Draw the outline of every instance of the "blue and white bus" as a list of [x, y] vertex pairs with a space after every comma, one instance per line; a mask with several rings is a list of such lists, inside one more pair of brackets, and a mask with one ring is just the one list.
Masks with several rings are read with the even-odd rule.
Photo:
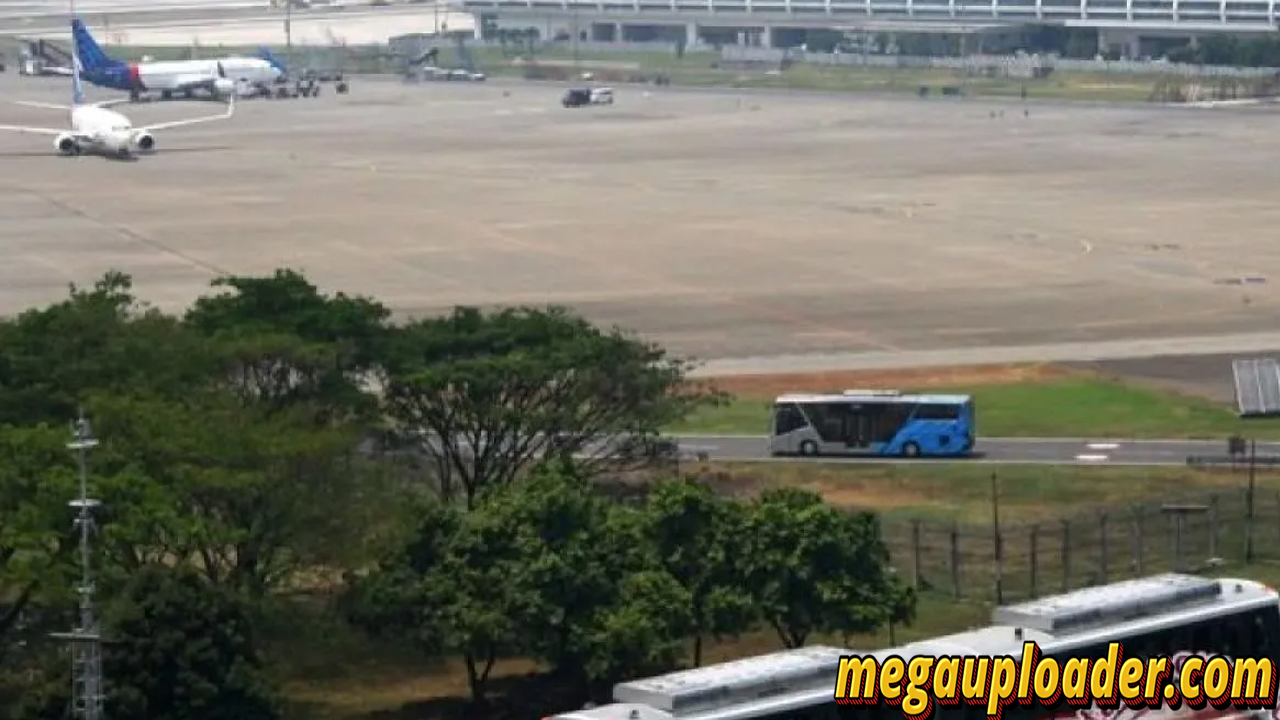
[[776, 456], [861, 454], [912, 457], [953, 457], [967, 455], [973, 450], [976, 434], [974, 402], [969, 395], [920, 395], [880, 390], [849, 390], [839, 394], [790, 394], [777, 397], [773, 409], [770, 439], [770, 454]]

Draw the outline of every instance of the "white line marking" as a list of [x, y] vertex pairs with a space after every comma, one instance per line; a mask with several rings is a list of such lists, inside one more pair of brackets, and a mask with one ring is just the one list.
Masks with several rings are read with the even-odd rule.
[[1119, 448], [1119, 443], [1090, 443], [1086, 445], [1087, 449], [1094, 450], [1114, 450]]
[[1075, 456], [1077, 461], [1088, 462], [1103, 462], [1107, 461], [1109, 456], [1104, 454], [1079, 454]]

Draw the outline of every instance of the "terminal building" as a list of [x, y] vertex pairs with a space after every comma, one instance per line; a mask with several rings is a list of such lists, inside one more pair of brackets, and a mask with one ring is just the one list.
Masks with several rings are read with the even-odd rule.
[[689, 47], [738, 44], [765, 47], [795, 47], [804, 43], [807, 30], [826, 30], [869, 33], [936, 33], [981, 35], [985, 33], [1016, 31], [1029, 26], [1044, 25], [1097, 31], [1100, 48], [1115, 47], [1128, 57], [1139, 57], [1143, 40], [1170, 39], [1190, 40], [1218, 33], [1246, 36], [1274, 35], [1278, 27], [1277, 0], [454, 0], [457, 9], [474, 15], [477, 35], [500, 29], [535, 29], [543, 39], [576, 39], [593, 42], [666, 42]]

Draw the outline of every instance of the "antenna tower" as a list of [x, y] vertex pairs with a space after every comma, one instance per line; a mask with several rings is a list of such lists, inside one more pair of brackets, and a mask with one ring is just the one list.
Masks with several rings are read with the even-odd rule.
[[100, 501], [88, 497], [88, 453], [99, 442], [93, 438], [89, 423], [82, 415], [72, 426], [74, 440], [66, 445], [79, 456], [79, 497], [68, 504], [78, 512], [74, 527], [79, 530], [79, 542], [82, 576], [78, 589], [79, 599], [79, 622], [72, 632], [54, 636], [72, 643], [72, 711], [77, 720], [103, 720], [103, 684], [101, 660], [101, 640], [94, 604], [94, 586], [91, 562], [91, 537], [94, 530], [93, 511], [101, 505]]

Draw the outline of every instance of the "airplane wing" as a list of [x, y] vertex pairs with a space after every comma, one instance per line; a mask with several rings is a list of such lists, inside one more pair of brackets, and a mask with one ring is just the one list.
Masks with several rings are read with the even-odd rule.
[[79, 138], [87, 138], [82, 134], [73, 133], [65, 128], [49, 128], [0, 125], [0, 131], [14, 132], [25, 134], [32, 134], [54, 136], [66, 134]]
[[155, 131], [213, 121], [229, 119], [234, 114], [235, 104], [234, 96], [232, 96], [228, 103], [227, 111], [221, 114], [204, 116], [186, 119], [158, 123], [149, 125], [139, 128], [140, 130]]
[[[69, 111], [74, 109], [72, 106], [66, 105], [33, 101], [14, 101], [14, 103], [22, 106], [63, 111]], [[132, 102], [131, 98], [115, 98], [112, 99], [91, 103], [92, 106], [99, 107], [109, 107]]]
[[28, 107], [66, 111], [72, 110], [71, 106], [65, 105], [32, 101], [14, 101], [15, 104]]

